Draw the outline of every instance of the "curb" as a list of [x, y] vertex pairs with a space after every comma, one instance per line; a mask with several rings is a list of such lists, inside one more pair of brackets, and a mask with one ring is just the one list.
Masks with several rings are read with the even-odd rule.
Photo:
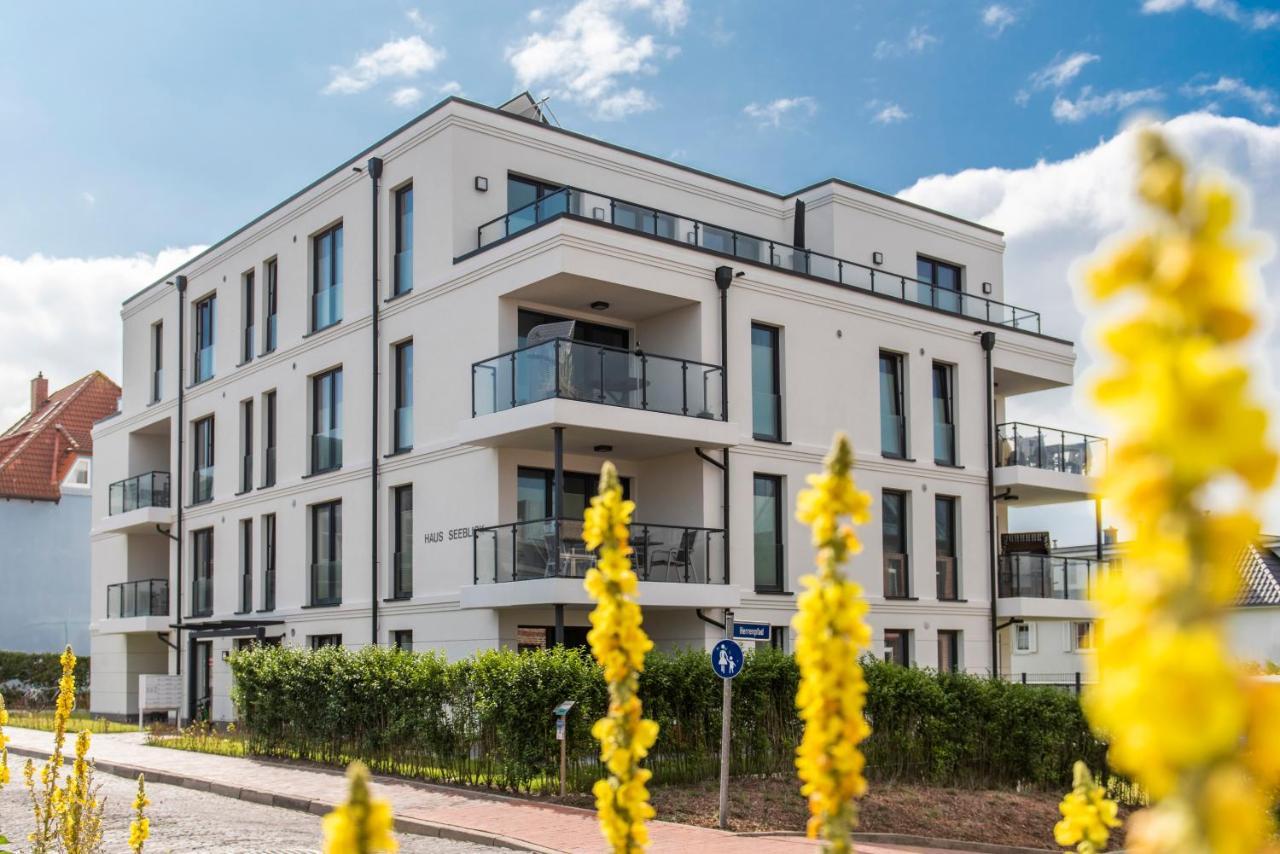
[[907, 834], [863, 832], [856, 832], [851, 835], [855, 843], [860, 842], [919, 846], [940, 849], [973, 852], [980, 854], [1043, 854], [1047, 851], [1053, 851], [1058, 849], [1040, 848], [1029, 848], [986, 843], [934, 838]]

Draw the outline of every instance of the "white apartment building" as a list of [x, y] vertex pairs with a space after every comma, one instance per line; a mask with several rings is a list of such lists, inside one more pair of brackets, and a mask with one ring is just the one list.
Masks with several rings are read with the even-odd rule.
[[[794, 499], [840, 429], [852, 436], [859, 481], [876, 501], [854, 569], [869, 597], [877, 652], [914, 665], [989, 673], [1002, 656], [992, 642], [1012, 613], [995, 600], [1007, 495], [1015, 491], [1022, 505], [1090, 498], [1092, 442], [1052, 439], [1002, 422], [1007, 399], [1072, 383], [1074, 345], [1042, 333], [1037, 313], [1005, 304], [1000, 232], [835, 179], [782, 196], [552, 127], [524, 95], [497, 109], [450, 97], [123, 303], [124, 390], [120, 414], [97, 424], [98, 476], [94, 479], [92, 705], [96, 714], [136, 714], [138, 674], [183, 673], [188, 711], [233, 718], [226, 653], [252, 638], [290, 645], [398, 645], [460, 657], [484, 648], [584, 643], [589, 604], [580, 579], [592, 561], [581, 543], [581, 514], [603, 459], [613, 459], [638, 505], [633, 533], [646, 626], [660, 648], [706, 647], [719, 637], [722, 614], [772, 624], [786, 647], [799, 578], [813, 566], [808, 534], [793, 518]], [[108, 506], [109, 485], [129, 500]]]

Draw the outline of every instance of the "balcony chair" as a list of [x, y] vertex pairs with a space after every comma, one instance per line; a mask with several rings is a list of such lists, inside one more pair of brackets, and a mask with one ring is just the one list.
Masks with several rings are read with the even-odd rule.
[[[654, 581], [654, 569], [658, 564], [666, 567], [666, 581], [682, 581], [687, 574], [690, 581], [698, 581], [692, 565], [693, 551], [698, 533], [696, 530], [687, 529], [682, 532], [678, 546], [663, 548], [655, 548], [649, 551], [645, 578]], [[672, 578], [672, 569], [676, 570], [676, 577]]]
[[[523, 355], [529, 366], [529, 401], [546, 400], [555, 395], [556, 383], [555, 371], [557, 360], [555, 349], [558, 345], [536, 350], [527, 350]], [[531, 328], [526, 337], [526, 347], [531, 348], [559, 339], [572, 340], [576, 326], [576, 321], [558, 321], [538, 325]], [[572, 367], [573, 348], [568, 348], [559, 355], [560, 386], [561, 394], [573, 397]]]

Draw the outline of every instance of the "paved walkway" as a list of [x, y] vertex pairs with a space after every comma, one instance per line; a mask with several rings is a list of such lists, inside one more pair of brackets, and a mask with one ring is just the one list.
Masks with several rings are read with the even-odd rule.
[[[603, 846], [594, 811], [378, 777], [374, 787], [378, 795], [390, 800], [401, 831], [535, 852], [600, 852]], [[190, 752], [144, 745], [142, 733], [93, 735], [91, 755], [102, 772], [131, 776], [143, 771], [149, 781], [177, 785], [252, 802], [324, 814], [346, 794], [345, 779], [338, 771]], [[697, 852], [701, 854], [812, 854], [818, 850], [814, 843], [799, 837], [743, 836], [723, 831], [659, 821], [650, 824], [652, 852]], [[44, 756], [52, 749], [52, 735], [42, 732], [8, 726], [11, 753]], [[932, 852], [938, 849], [859, 843], [858, 850], [867, 854], [900, 854], [904, 851]]]

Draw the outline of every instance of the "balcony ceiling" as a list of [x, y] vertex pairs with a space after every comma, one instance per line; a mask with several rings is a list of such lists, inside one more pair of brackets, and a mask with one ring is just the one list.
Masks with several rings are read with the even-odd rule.
[[[599, 315], [601, 322], [607, 323], [610, 319], [636, 322], [696, 303], [692, 300], [652, 290], [647, 290], [567, 272], [559, 272], [504, 294], [508, 298], [560, 308], [574, 312], [588, 312]], [[609, 302], [609, 308], [604, 311], [594, 311], [590, 304], [597, 301]]]

